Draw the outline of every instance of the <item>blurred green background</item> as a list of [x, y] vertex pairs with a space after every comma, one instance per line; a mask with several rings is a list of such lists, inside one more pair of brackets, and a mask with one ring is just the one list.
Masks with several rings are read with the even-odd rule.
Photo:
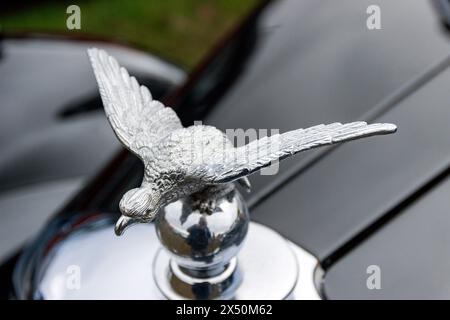
[[[197, 64], [201, 58], [216, 41], [222, 35], [242, 19], [256, 4], [258, 0], [133, 0], [129, 1], [85, 0], [70, 3], [65, 1], [26, 1], [19, 5], [9, 5], [4, 3], [0, 11], [0, 22], [3, 32], [11, 33], [35, 31], [40, 32], [65, 32], [71, 34], [86, 34], [118, 40], [154, 53], [172, 61], [188, 70]], [[81, 10], [81, 30], [67, 30], [66, 25], [67, 16], [66, 9], [69, 4], [77, 4]]]

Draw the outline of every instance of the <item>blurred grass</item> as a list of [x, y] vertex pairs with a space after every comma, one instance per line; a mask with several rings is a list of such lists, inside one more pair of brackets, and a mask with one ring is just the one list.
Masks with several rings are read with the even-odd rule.
[[79, 33], [94, 35], [127, 42], [148, 51], [155, 53], [188, 69], [192, 68], [221, 35], [232, 27], [256, 4], [258, 0], [136, 0], [130, 1], [87, 0], [75, 2], [81, 9], [81, 30], [74, 31], [66, 29], [66, 10], [68, 3], [64, 1], [45, 1], [38, 5], [31, 5], [22, 9], [0, 15], [0, 23], [4, 32], [26, 32], [30, 31]]

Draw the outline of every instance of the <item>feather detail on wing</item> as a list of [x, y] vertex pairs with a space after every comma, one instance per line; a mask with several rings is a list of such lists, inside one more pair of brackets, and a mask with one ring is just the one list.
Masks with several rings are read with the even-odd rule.
[[299, 152], [319, 147], [375, 135], [379, 135], [392, 133], [396, 131], [396, 126], [392, 124], [368, 124], [364, 122], [355, 122], [346, 124], [334, 123], [327, 125], [320, 125], [304, 129], [300, 129], [259, 139], [252, 142], [244, 146], [226, 151], [225, 160], [222, 164], [205, 164], [214, 168], [214, 171], [209, 170], [209, 177], [212, 183], [224, 183], [229, 182], [250, 174], [270, 165], [272, 161], [281, 160]]
[[120, 66], [117, 61], [103, 50], [93, 48], [88, 50], [89, 57], [93, 68], [107, 117], [118, 139], [131, 151], [142, 159], [145, 157], [146, 149], [151, 147], [160, 139], [169, 133], [177, 129], [182, 128], [182, 124], [173, 109], [165, 106], [160, 102], [153, 99], [149, 90], [144, 86], [140, 86], [135, 77], [130, 77], [126, 69]]

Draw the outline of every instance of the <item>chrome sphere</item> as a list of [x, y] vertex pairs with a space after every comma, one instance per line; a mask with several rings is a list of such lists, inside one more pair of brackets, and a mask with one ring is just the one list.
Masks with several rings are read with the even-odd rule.
[[215, 270], [220, 274], [231, 259], [236, 256], [242, 245], [248, 230], [249, 218], [248, 211], [239, 193], [234, 189], [225, 196], [214, 200], [186, 198], [167, 205], [155, 222], [158, 236], [162, 244], [168, 251], [172, 258], [183, 271], [190, 273], [207, 271], [210, 276]]

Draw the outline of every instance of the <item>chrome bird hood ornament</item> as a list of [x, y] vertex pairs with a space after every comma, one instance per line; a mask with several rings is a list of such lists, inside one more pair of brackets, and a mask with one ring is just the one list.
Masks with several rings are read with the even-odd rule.
[[300, 129], [259, 139], [236, 149], [224, 133], [213, 126], [196, 125], [184, 128], [172, 108], [166, 107], [160, 102], [153, 99], [149, 90], [144, 86], [139, 85], [136, 79], [128, 74], [127, 70], [119, 65], [115, 59], [102, 50], [91, 48], [88, 52], [99, 88], [107, 117], [117, 137], [126, 148], [140, 158], [146, 168], [141, 186], [125, 193], [120, 202], [120, 210], [122, 214], [116, 225], [116, 234], [120, 235], [126, 227], [134, 222], [148, 222], [154, 219], [162, 207], [181, 198], [207, 190], [211, 191], [229, 187], [230, 182], [238, 180], [249, 187], [247, 176], [271, 164], [272, 161], [281, 160], [300, 152], [319, 147], [375, 135], [388, 134], [396, 131], [396, 126], [392, 124], [369, 124], [362, 122], [322, 124], [305, 129]]

